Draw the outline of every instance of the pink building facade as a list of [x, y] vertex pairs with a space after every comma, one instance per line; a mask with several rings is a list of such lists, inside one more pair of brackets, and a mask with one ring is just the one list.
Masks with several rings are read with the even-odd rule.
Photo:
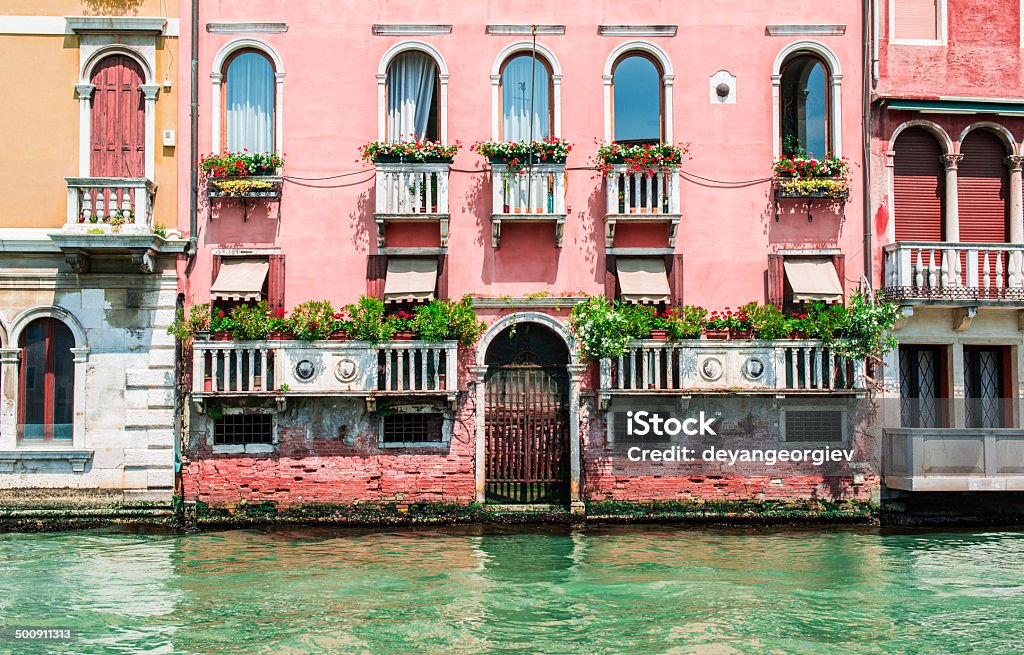
[[882, 405], [886, 429], [882, 444], [885, 492], [902, 504], [930, 496], [947, 507], [956, 494], [976, 492], [971, 506], [985, 506], [1002, 492], [1018, 492], [1024, 445], [1020, 432], [1021, 363], [1022, 247], [1024, 240], [1021, 195], [1022, 141], [1024, 137], [1021, 66], [1024, 41], [1021, 4], [1016, 0], [982, 2], [889, 0], [879, 3], [873, 42], [872, 189], [874, 200], [872, 222], [879, 246], [874, 267], [884, 294], [901, 305], [902, 315], [895, 332], [901, 347], [888, 358]]
[[[265, 299], [277, 310], [322, 298], [341, 308], [364, 294], [413, 304], [428, 297], [470, 297], [487, 328], [477, 344], [410, 342], [194, 342], [182, 451], [181, 488], [185, 502], [221, 506], [267, 501], [279, 504], [562, 502], [578, 508], [591, 501], [867, 499], [877, 484], [875, 441], [859, 431], [843, 429], [836, 440], [855, 452], [854, 465], [829, 470], [793, 464], [778, 476], [712, 463], [679, 475], [623, 471], [614, 462], [610, 417], [645, 402], [668, 400], [681, 407], [749, 395], [796, 413], [863, 395], [857, 373], [828, 381], [837, 364], [811, 342], [699, 341], [680, 349], [649, 341], [634, 343], [625, 361], [585, 362], [565, 322], [570, 308], [590, 295], [651, 295], [654, 304], [735, 308], [749, 301], [789, 303], [802, 282], [786, 276], [794, 260], [829, 271], [847, 298], [865, 274], [862, 134], [862, 17], [858, 3], [728, 1], [681, 9], [673, 2], [511, 3], [494, 1], [427, 5], [410, 2], [309, 4], [254, 1], [246, 4], [202, 3], [199, 18], [197, 132], [200, 154], [251, 144], [284, 155], [284, 167], [240, 199], [199, 180], [195, 218], [183, 209], [178, 227], [195, 240], [194, 256], [180, 265], [181, 289], [189, 305]], [[848, 158], [853, 174], [849, 199], [810, 201], [776, 197], [771, 164], [793, 145]], [[626, 135], [690, 146], [681, 171], [653, 179], [601, 174], [591, 163], [598, 146]], [[528, 131], [574, 144], [565, 164], [542, 163], [510, 182], [469, 144], [520, 139]], [[361, 163], [359, 146], [391, 139], [407, 130], [463, 148], [449, 164]], [[540, 441], [510, 443], [527, 416], [543, 425]], [[181, 103], [180, 143], [189, 142], [190, 108]], [[398, 94], [427, 101], [429, 107], [395, 108]], [[182, 184], [178, 205], [189, 208], [193, 191]], [[187, 180], [194, 163], [181, 157], [178, 175]], [[623, 97], [634, 87], [649, 103]], [[188, 16], [182, 18], [182, 39], [192, 31]], [[643, 71], [654, 71], [654, 84], [644, 86]]]

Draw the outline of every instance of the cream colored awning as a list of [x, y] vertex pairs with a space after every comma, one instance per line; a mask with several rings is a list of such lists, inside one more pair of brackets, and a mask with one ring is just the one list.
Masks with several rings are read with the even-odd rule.
[[434, 298], [434, 291], [436, 286], [438, 262], [436, 258], [428, 258], [390, 257], [388, 262], [384, 298], [386, 302], [393, 302], [427, 300]]
[[617, 257], [616, 262], [621, 300], [630, 303], [650, 303], [654, 304], [668, 301], [670, 292], [664, 259], [660, 258], [643, 258]]
[[269, 271], [269, 262], [265, 259], [241, 258], [234, 258], [224, 257], [217, 277], [211, 289], [212, 298], [226, 300], [258, 300], [261, 296], [261, 292]]
[[784, 262], [785, 273], [793, 292], [793, 302], [815, 301], [834, 302], [841, 302], [843, 297], [843, 290], [834, 265], [831, 259], [821, 258], [795, 257], [785, 257]]

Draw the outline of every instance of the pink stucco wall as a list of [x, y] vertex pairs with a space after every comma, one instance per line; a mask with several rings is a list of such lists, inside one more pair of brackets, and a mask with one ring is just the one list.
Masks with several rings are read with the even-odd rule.
[[[772, 161], [772, 73], [777, 54], [794, 41], [809, 37], [831, 48], [842, 65], [843, 153], [854, 163], [855, 185], [845, 212], [816, 209], [810, 224], [801, 205], [787, 205], [777, 222], [769, 182], [729, 188], [713, 183], [683, 182], [678, 252], [684, 255], [685, 301], [712, 307], [733, 306], [752, 299], [764, 301], [767, 254], [784, 248], [837, 247], [846, 253], [847, 289], [858, 281], [862, 268], [862, 205], [857, 177], [862, 169], [860, 121], [860, 3], [848, 1], [736, 0], [681, 5], [673, 0], [605, 0], [582, 3], [556, 3], [537, 0], [422, 3], [409, 0], [314, 2], [252, 0], [244, 3], [204, 1], [200, 29], [200, 152], [211, 152], [211, 69], [217, 50], [238, 37], [258, 38], [276, 49], [284, 64], [283, 142], [288, 176], [314, 178], [364, 170], [366, 174], [308, 183], [286, 183], [280, 211], [260, 209], [244, 223], [239, 209], [214, 207], [214, 221], [207, 223], [205, 197], [200, 202], [199, 256], [182, 289], [199, 302], [208, 298], [213, 247], [281, 247], [287, 258], [287, 304], [324, 296], [337, 304], [351, 302], [365, 290], [366, 255], [375, 252], [372, 168], [356, 162], [358, 146], [377, 137], [377, 69], [386, 50], [397, 42], [418, 37], [373, 36], [373, 23], [453, 24], [451, 35], [421, 37], [442, 52], [450, 73], [448, 105], [449, 141], [473, 142], [491, 137], [491, 69], [502, 48], [525, 37], [486, 35], [485, 24], [566, 24], [565, 35], [541, 35], [537, 41], [555, 52], [562, 70], [562, 135], [576, 144], [568, 166], [585, 167], [604, 131], [603, 68], [612, 50], [635, 37], [600, 37], [598, 24], [678, 24], [675, 37], [641, 37], [666, 51], [674, 69], [674, 141], [690, 142], [693, 158], [684, 169], [702, 177], [728, 181], [766, 180]], [[485, 172], [452, 172], [449, 295], [523, 295], [540, 291], [601, 293], [604, 279], [604, 184], [591, 170], [569, 172], [567, 205], [571, 207], [562, 249], [555, 249], [550, 226], [505, 226], [499, 250], [490, 244], [491, 181]], [[210, 34], [206, 22], [279, 21], [289, 25], [282, 34]], [[843, 36], [767, 36], [766, 24], [846, 24]], [[737, 77], [737, 104], [711, 104], [708, 78], [723, 68]], [[389, 245], [437, 246], [435, 231], [389, 230]], [[621, 229], [617, 246], [665, 246], [662, 234]], [[483, 171], [486, 162], [466, 147], [455, 160], [455, 169]], [[188, 186], [180, 185], [181, 228], [188, 231]], [[188, 105], [181, 103], [179, 143], [188, 144]], [[189, 66], [181, 66], [180, 88], [188, 88]], [[182, 18], [183, 52], [187, 52], [188, 18]], [[188, 157], [181, 157], [181, 180], [188, 180]]]
[[880, 80], [876, 91], [881, 94], [914, 97], [958, 96], [999, 98], [1018, 98], [1024, 83], [1024, 52], [1021, 41], [1021, 0], [946, 0], [948, 16], [948, 47], [890, 44], [889, 16], [891, 0], [880, 0], [879, 52]]

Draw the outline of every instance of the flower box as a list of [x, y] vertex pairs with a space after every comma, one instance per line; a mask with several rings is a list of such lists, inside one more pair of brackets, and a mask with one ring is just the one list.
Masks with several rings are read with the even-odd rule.
[[799, 331], [795, 331], [788, 334], [786, 339], [795, 340], [803, 340], [807, 338], [807, 337], [804, 333]]
[[750, 340], [753, 336], [753, 332], [749, 329], [741, 330], [737, 330], [733, 329], [735, 330], [730, 330], [729, 338], [733, 340]]
[[725, 340], [729, 338], [729, 330], [725, 329], [707, 328], [704, 332], [705, 337], [710, 340]]
[[265, 175], [236, 176], [211, 178], [208, 183], [208, 198], [281, 198], [282, 179], [271, 174]]
[[415, 340], [415, 335], [413, 331], [409, 330], [396, 330], [391, 338], [392, 341], [411, 341]]
[[349, 334], [345, 332], [335, 332], [330, 334], [328, 338], [329, 341], [348, 341], [352, 339]]
[[277, 341], [284, 340], [294, 340], [294, 334], [286, 331], [277, 330], [275, 331], [270, 331], [268, 334], [268, 339]]
[[440, 163], [451, 164], [453, 161], [453, 157], [428, 156], [423, 158], [417, 158], [409, 156], [400, 155], [380, 154], [372, 158], [372, 163], [392, 163], [415, 164], [436, 164]]
[[668, 335], [667, 330], [663, 329], [653, 329], [651, 333], [651, 339], [656, 340], [664, 341], [668, 339]]
[[233, 339], [231, 331], [218, 331], [212, 333], [212, 341], [229, 341]]
[[211, 335], [208, 330], [202, 330], [200, 331], [196, 331], [194, 337], [196, 341], [209, 341]]
[[829, 199], [844, 200], [849, 198], [849, 181], [844, 178], [807, 178], [779, 177], [775, 179], [774, 194], [776, 199]]

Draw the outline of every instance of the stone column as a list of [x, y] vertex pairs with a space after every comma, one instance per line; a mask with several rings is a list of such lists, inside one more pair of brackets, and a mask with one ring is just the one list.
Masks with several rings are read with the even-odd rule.
[[[145, 134], [144, 138], [145, 144], [144, 177], [152, 182], [155, 178], [156, 133], [156, 122], [155, 107], [160, 87], [156, 85], [141, 85], [140, 88], [144, 95], [145, 107]], [[140, 199], [136, 198], [137, 206], [142, 204]]]
[[585, 507], [581, 493], [581, 476], [582, 470], [580, 416], [581, 379], [587, 369], [587, 364], [571, 364], [567, 366], [570, 382], [569, 409], [570, 469], [570, 509], [573, 514], [584, 514]]
[[474, 413], [475, 435], [475, 501], [482, 504], [485, 500], [485, 460], [486, 456], [485, 413], [485, 381], [488, 368], [487, 365], [469, 366], [470, 373], [474, 376], [475, 386], [475, 404]]
[[941, 157], [945, 168], [946, 205], [945, 212], [945, 242], [960, 242], [959, 227], [958, 196], [958, 180], [957, 169], [959, 161], [964, 157], [960, 154], [946, 154]]
[[1024, 166], [1024, 156], [1007, 156], [1005, 160], [1010, 172], [1010, 243], [1024, 244], [1024, 200], [1022, 200], [1022, 166]]
[[95, 87], [91, 84], [80, 84], [75, 86], [80, 103], [80, 117], [79, 138], [80, 142], [79, 163], [79, 177], [89, 177], [91, 173], [91, 100]]
[[21, 348], [0, 348], [0, 378], [2, 382], [2, 408], [0, 412], [0, 449], [7, 449], [14, 448], [17, 444], [17, 428], [19, 379], [18, 366]]

